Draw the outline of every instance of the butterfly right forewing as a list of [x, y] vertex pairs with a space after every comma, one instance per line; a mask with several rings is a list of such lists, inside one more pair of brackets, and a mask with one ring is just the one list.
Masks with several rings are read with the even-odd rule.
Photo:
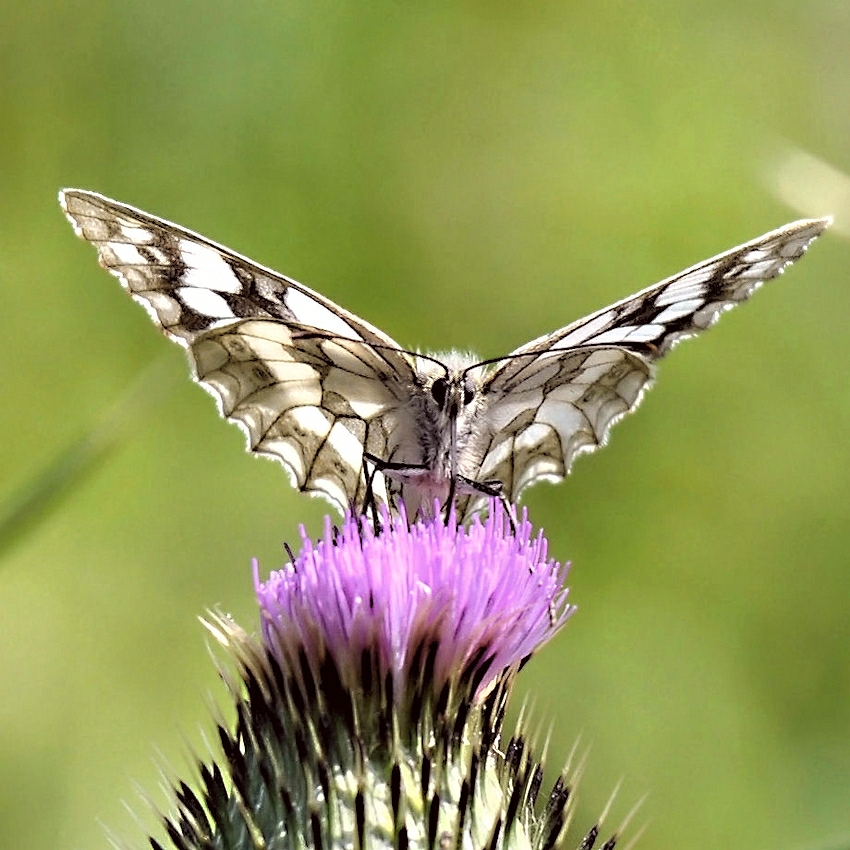
[[604, 445], [611, 426], [638, 405], [653, 376], [653, 364], [683, 339], [707, 329], [726, 310], [748, 299], [762, 283], [779, 275], [786, 266], [801, 256], [809, 244], [829, 225], [829, 218], [794, 222], [697, 265], [557, 331], [530, 342], [508, 355], [482, 382], [487, 404], [480, 426], [479, 480], [499, 480], [506, 497], [514, 503], [524, 488], [539, 479], [558, 480], [566, 476], [576, 455]]

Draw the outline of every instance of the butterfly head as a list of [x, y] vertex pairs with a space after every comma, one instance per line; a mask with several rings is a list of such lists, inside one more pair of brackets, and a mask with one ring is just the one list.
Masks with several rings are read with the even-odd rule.
[[419, 363], [425, 389], [436, 408], [440, 419], [447, 421], [456, 421], [474, 410], [480, 401], [480, 382], [474, 374], [469, 371], [470, 364], [476, 362], [476, 358], [470, 355], [452, 352], [434, 357], [420, 358]]
[[457, 419], [463, 409], [467, 407], [474, 401], [476, 394], [476, 388], [471, 380], [463, 376], [450, 376], [440, 377], [434, 380], [430, 387], [430, 394], [440, 410], [450, 419]]

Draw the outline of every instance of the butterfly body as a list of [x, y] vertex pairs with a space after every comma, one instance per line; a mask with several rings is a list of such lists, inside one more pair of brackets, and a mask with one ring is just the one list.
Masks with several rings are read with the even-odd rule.
[[491, 495], [515, 502], [524, 488], [537, 481], [563, 479], [576, 456], [605, 444], [611, 425], [636, 407], [654, 377], [654, 364], [682, 339], [699, 333], [799, 257], [829, 223], [827, 219], [797, 221], [697, 265], [587, 317], [541, 337], [498, 359], [480, 361], [468, 354], [427, 355], [408, 352], [381, 331], [307, 287], [182, 227], [90, 191], [64, 190], [59, 199], [77, 234], [97, 247], [101, 263], [148, 312], [164, 333], [187, 349], [196, 380], [216, 398], [221, 414], [242, 427], [251, 451], [280, 461], [299, 490], [324, 496], [340, 508], [361, 511], [383, 504], [394, 510], [403, 502], [410, 516], [439, 504], [454, 503], [461, 517], [473, 514]]
[[[418, 355], [414, 358], [415, 383], [406, 394], [412, 418], [417, 424], [415, 445], [394, 445], [385, 459], [373, 455], [370, 460], [391, 484], [399, 488], [398, 497], [410, 511], [429, 511], [435, 502], [445, 504], [456, 496], [501, 495], [501, 489], [497, 484], [478, 480], [482, 441], [481, 426], [488, 401], [482, 390], [482, 370], [474, 354], [449, 353]], [[402, 427], [396, 433], [403, 434], [407, 430]]]

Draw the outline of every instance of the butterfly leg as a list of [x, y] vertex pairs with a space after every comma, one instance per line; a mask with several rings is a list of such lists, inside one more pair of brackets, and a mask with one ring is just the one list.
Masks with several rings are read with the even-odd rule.
[[457, 477], [452, 477], [447, 498], [443, 506], [445, 518], [445, 524], [448, 525], [452, 507], [457, 490], [457, 485], [458, 481]]
[[497, 499], [501, 502], [509, 521], [511, 533], [515, 535], [517, 527], [515, 507], [508, 500], [504, 492], [504, 487], [502, 482], [498, 480], [489, 480], [481, 482], [477, 481], [461, 476], [457, 479], [463, 491], [472, 492], [487, 496], [487, 497]]
[[366, 516], [371, 514], [372, 525], [375, 535], [380, 533], [382, 526], [380, 520], [379, 510], [374, 488], [374, 481], [375, 477], [380, 470], [380, 459], [369, 453], [364, 451], [363, 455], [364, 463], [364, 471], [366, 482], [366, 489], [362, 505], [362, 515]]
[[363, 457], [374, 465], [376, 470], [383, 472], [388, 470], [393, 471], [413, 471], [424, 470], [428, 468], [425, 464], [417, 464], [388, 461], [380, 458], [364, 450]]
[[[402, 481], [406, 480], [404, 473], [420, 473], [428, 469], [427, 465], [387, 461], [364, 450], [363, 455], [364, 460], [371, 464], [371, 473], [367, 475], [367, 491], [364, 503], [364, 513], [367, 506], [371, 505], [371, 509], [373, 513], [373, 519], [377, 522], [378, 507], [373, 484], [375, 475], [380, 472], [390, 479], [397, 478]], [[394, 506], [394, 501], [390, 496], [388, 487], [387, 496], [390, 509]]]

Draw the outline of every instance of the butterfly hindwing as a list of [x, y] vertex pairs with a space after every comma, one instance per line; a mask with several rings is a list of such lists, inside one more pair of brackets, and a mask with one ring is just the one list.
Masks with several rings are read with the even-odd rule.
[[[526, 487], [538, 480], [558, 481], [565, 476], [576, 456], [603, 443], [611, 424], [634, 408], [651, 381], [652, 373], [650, 363], [638, 356], [617, 347], [590, 347], [541, 355], [535, 359], [535, 368], [522, 371], [512, 379], [496, 383], [496, 388], [490, 388], [483, 428], [486, 437], [482, 444], [479, 481], [500, 481], [507, 500], [514, 502]], [[474, 510], [481, 506], [481, 500], [476, 500]]]
[[[363, 343], [317, 335], [309, 328], [267, 319], [248, 319], [203, 333], [192, 346], [197, 378], [217, 395], [223, 416], [241, 425], [252, 451], [283, 461], [297, 489], [320, 492], [342, 508], [363, 506], [367, 484], [363, 467], [363, 449], [380, 458], [387, 455], [393, 434], [411, 427], [404, 421], [408, 389], [378, 353]], [[375, 478], [375, 497], [381, 502], [387, 502], [382, 476]]]

